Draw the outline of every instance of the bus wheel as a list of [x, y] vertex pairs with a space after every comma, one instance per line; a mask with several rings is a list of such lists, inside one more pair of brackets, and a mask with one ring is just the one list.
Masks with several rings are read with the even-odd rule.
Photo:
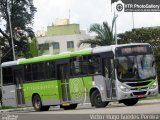
[[138, 100], [139, 99], [127, 99], [122, 102], [127, 106], [132, 106], [136, 104], [137, 104]]
[[77, 108], [77, 104], [72, 104], [68, 106], [59, 106], [65, 110], [69, 110], [76, 109]]
[[104, 101], [106, 102], [102, 102], [101, 96], [99, 91], [97, 90], [95, 90], [91, 95], [91, 100], [92, 106], [95, 106], [97, 108], [102, 108], [107, 106], [109, 102]]
[[50, 107], [51, 106], [42, 106], [42, 104], [41, 99], [39, 95], [35, 95], [33, 98], [33, 106], [36, 111], [48, 111]]
[[39, 95], [35, 95], [33, 98], [33, 106], [36, 111], [42, 111], [42, 104], [41, 99]]

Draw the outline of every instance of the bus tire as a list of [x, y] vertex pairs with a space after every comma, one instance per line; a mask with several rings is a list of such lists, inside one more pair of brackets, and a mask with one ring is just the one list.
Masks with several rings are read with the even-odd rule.
[[109, 102], [105, 101], [106, 102], [102, 102], [101, 96], [99, 91], [97, 90], [93, 91], [93, 93], [91, 95], [91, 100], [92, 106], [95, 106], [97, 108], [103, 108], [107, 106]]
[[33, 100], [32, 99], [33, 106], [36, 112], [37, 111], [48, 111], [50, 107], [51, 106], [42, 106], [42, 102], [40, 96], [38, 95], [34, 95]]
[[133, 105], [137, 104], [138, 100], [137, 98], [133, 99], [127, 99], [123, 101], [123, 105], [124, 104], [127, 106], [135, 106]]
[[39, 95], [34, 95], [33, 100], [32, 99], [33, 106], [36, 111], [42, 111], [42, 104], [41, 99]]
[[77, 108], [77, 104], [72, 104], [68, 106], [59, 106], [65, 110], [72, 110]]

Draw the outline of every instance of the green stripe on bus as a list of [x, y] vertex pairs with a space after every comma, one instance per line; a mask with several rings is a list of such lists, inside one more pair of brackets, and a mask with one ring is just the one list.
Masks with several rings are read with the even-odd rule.
[[147, 85], [139, 86], [136, 88], [140, 89], [147, 88], [145, 87], [149, 88], [153, 85], [156, 80], [152, 79], [153, 80], [140, 81], [138, 82], [140, 83], [147, 82], [151, 82]]
[[65, 53], [54, 55], [46, 55], [33, 58], [27, 59], [23, 59], [18, 61], [18, 64], [26, 64], [38, 62], [48, 61], [52, 60], [63, 59], [72, 57], [77, 56], [86, 55], [90, 55], [92, 53], [91, 49], [87, 50], [77, 51], [75, 52]]
[[75, 52], [71, 52], [71, 57], [84, 55], [90, 55], [92, 53], [92, 49], [88, 49], [88, 50], [77, 51]]
[[20, 60], [18, 64], [25, 64], [39, 62], [46, 61], [60, 59], [69, 58], [70, 56], [70, 54], [65, 54], [61, 55], [56, 55], [46, 56], [42, 56], [29, 59]]

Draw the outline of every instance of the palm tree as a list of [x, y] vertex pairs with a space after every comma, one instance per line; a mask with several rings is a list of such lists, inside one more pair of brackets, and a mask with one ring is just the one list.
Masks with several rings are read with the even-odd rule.
[[115, 35], [113, 33], [113, 29], [115, 22], [115, 21], [117, 17], [118, 16], [114, 16], [112, 22], [112, 26], [110, 27], [107, 22], [103, 22], [102, 26], [101, 24], [94, 23], [96, 24], [91, 25], [89, 32], [92, 33], [92, 32], [96, 33], [96, 37], [94, 39], [90, 39], [80, 40], [79, 44], [78, 42], [78, 47], [79, 47], [83, 44], [87, 44], [101, 46], [110, 45], [115, 43]]

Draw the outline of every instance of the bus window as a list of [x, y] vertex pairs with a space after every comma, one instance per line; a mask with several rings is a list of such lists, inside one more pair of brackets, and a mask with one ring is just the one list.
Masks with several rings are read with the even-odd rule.
[[71, 61], [71, 74], [72, 76], [83, 75], [87, 75], [88, 73], [88, 65], [89, 63], [88, 58], [86, 55], [85, 57], [81, 57], [73, 58]]
[[3, 69], [3, 84], [13, 84], [13, 77], [12, 68], [10, 67], [6, 67], [4, 68]]
[[44, 79], [44, 63], [37, 63], [37, 79], [40, 80]]
[[55, 64], [54, 62], [50, 61], [49, 63], [49, 61], [45, 63], [45, 79], [56, 78]]
[[38, 69], [37, 64], [32, 64], [32, 72], [33, 80], [38, 80], [38, 76], [37, 73]]
[[89, 74], [97, 74], [101, 73], [101, 69], [100, 66], [101, 62], [100, 61], [100, 57], [96, 56], [93, 56], [89, 58], [89, 70], [88, 68], [89, 72], [88, 70]]
[[25, 78], [25, 81], [32, 81], [32, 73], [31, 75], [32, 71], [31, 66], [30, 64], [26, 65], [24, 67]]
[[101, 66], [100, 68], [101, 61], [100, 57], [96, 56], [85, 56], [81, 57], [73, 58], [71, 60], [71, 69], [70, 67], [71, 71], [71, 76], [84, 75], [93, 74], [97, 74], [101, 73]]

